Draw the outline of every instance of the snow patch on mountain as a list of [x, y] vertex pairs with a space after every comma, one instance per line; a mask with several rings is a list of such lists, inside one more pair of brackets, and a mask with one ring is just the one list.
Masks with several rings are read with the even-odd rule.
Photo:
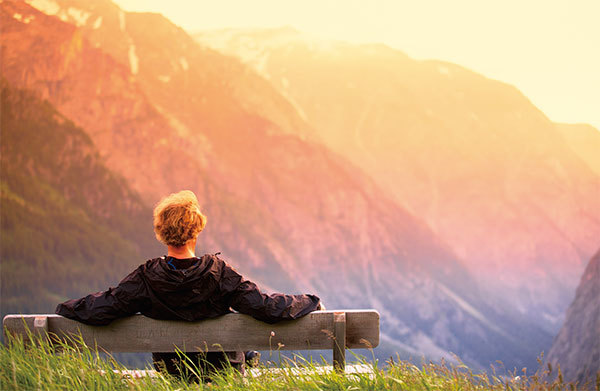
[[121, 31], [125, 31], [126, 24], [125, 21], [125, 15], [124, 11], [120, 10], [119, 13], [119, 26]]
[[195, 35], [196, 39], [211, 48], [218, 51], [231, 54], [237, 57], [243, 62], [254, 67], [262, 76], [268, 79], [270, 76], [265, 67], [270, 53], [274, 49], [285, 47], [291, 42], [303, 42], [312, 52], [319, 49], [328, 50], [333, 50], [335, 47], [335, 43], [303, 32], [302, 33], [290, 27], [284, 27], [280, 29], [267, 30], [262, 33], [265, 39], [258, 45], [253, 36], [257, 31], [256, 29], [227, 29], [208, 31], [203, 31]]
[[[294, 108], [297, 113], [304, 121], [309, 121], [304, 111], [300, 105], [287, 90], [288, 90], [290, 84], [288, 79], [282, 76], [281, 80], [281, 84], [284, 88], [280, 92], [289, 102]], [[270, 76], [265, 72], [264, 78], [270, 79]], [[262, 66], [266, 66], [266, 57], [265, 62]]]
[[139, 59], [136, 53], [136, 50], [135, 45], [131, 44], [130, 43], [128, 55], [129, 54], [130, 69], [132, 74], [137, 74], [139, 69]]
[[189, 65], [186, 58], [182, 57], [181, 57], [179, 61], [181, 66], [184, 71], [187, 71], [189, 69]]
[[282, 95], [287, 98], [289, 102], [293, 107], [297, 113], [304, 121], [308, 121], [308, 120], [307, 116], [302, 108], [299, 103], [292, 98], [290, 94], [283, 92]]
[[28, 4], [42, 12], [48, 15], [56, 15], [63, 21], [72, 23], [79, 27], [86, 25], [87, 22], [91, 15], [91, 13], [77, 8], [71, 7], [63, 10], [57, 2], [50, 0], [27, 0]]
[[102, 16], [99, 16], [96, 20], [93, 25], [93, 28], [96, 29], [100, 28], [102, 24]]
[[91, 14], [85, 11], [76, 8], [70, 7], [69, 7], [66, 12], [72, 22], [73, 22], [79, 27], [86, 25], [87, 21], [91, 15]]
[[[270, 74], [267, 70], [267, 65], [269, 57], [269, 53], [266, 51], [264, 51], [258, 55], [255, 59], [255, 63], [254, 64], [256, 70], [264, 77], [268, 79], [270, 79]], [[250, 62], [247, 63], [250, 64]]]
[[23, 23], [27, 24], [31, 22], [35, 18], [33, 15], [29, 15], [24, 17], [22, 14], [16, 13], [14, 15], [13, 13], [13, 18]]
[[156, 78], [158, 78], [158, 80], [164, 83], [168, 83], [170, 81], [171, 77], [167, 75], [160, 75]]
[[49, 0], [28, 0], [27, 3], [33, 7], [44, 13], [48, 15], [55, 15], [59, 12], [61, 8], [55, 1]]

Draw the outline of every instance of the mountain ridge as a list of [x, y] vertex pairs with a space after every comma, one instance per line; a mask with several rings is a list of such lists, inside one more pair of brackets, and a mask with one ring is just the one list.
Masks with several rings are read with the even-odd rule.
[[[600, 179], [567, 145], [559, 129], [514, 86], [490, 79], [453, 64], [432, 60], [414, 61], [400, 51], [381, 45], [356, 45], [340, 42], [318, 45], [297, 32], [266, 29], [235, 31], [197, 34], [198, 41], [230, 55], [236, 55], [269, 79], [296, 102], [312, 125], [320, 128], [324, 143], [368, 172], [383, 189], [393, 194], [396, 201], [425, 220], [453, 249], [498, 300], [498, 305], [513, 306], [548, 325], [552, 332], [559, 327], [562, 314], [568, 304], [584, 262], [594, 251], [600, 231], [599, 211]], [[526, 277], [533, 274], [537, 284], [531, 284]]]

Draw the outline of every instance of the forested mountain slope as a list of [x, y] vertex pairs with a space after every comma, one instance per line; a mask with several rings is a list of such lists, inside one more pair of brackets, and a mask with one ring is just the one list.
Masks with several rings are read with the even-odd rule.
[[50, 104], [39, 99], [31, 92], [10, 88], [3, 80], [1, 95], [1, 227], [2, 291], [1, 314], [20, 312], [26, 313], [53, 312], [57, 302], [95, 290], [106, 289], [109, 284], [115, 285], [128, 271], [158, 250], [158, 243], [152, 239], [151, 212], [121, 176], [106, 168], [89, 136], [62, 115]]

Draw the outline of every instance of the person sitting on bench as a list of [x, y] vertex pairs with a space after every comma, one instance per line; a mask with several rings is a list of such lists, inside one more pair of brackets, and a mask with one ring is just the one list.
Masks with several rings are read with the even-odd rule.
[[[245, 279], [233, 268], [216, 254], [207, 254], [196, 258], [195, 251], [197, 237], [205, 226], [207, 218], [201, 213], [197, 198], [193, 192], [185, 190], [170, 195], [161, 200], [154, 209], [154, 229], [157, 239], [167, 246], [167, 255], [149, 260], [138, 267], [121, 281], [116, 287], [62, 303], [57, 306], [56, 314], [91, 325], [105, 325], [116, 319], [139, 313], [154, 319], [193, 321], [221, 316], [234, 310], [268, 323], [296, 319], [316, 310], [324, 309], [318, 297], [310, 294], [292, 295], [277, 293], [268, 295], [262, 292], [255, 283]], [[208, 367], [218, 370], [230, 364], [244, 374], [244, 352], [190, 352], [185, 354], [204, 370]], [[153, 353], [154, 368], [179, 376], [183, 376], [182, 367], [177, 353]]]

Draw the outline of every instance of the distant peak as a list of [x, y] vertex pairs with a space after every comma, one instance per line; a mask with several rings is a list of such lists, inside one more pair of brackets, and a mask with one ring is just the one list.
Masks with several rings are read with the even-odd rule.
[[274, 32], [276, 32], [284, 34], [301, 34], [301, 32], [292, 26], [288, 25], [276, 28], [269, 29], [272, 30]]

